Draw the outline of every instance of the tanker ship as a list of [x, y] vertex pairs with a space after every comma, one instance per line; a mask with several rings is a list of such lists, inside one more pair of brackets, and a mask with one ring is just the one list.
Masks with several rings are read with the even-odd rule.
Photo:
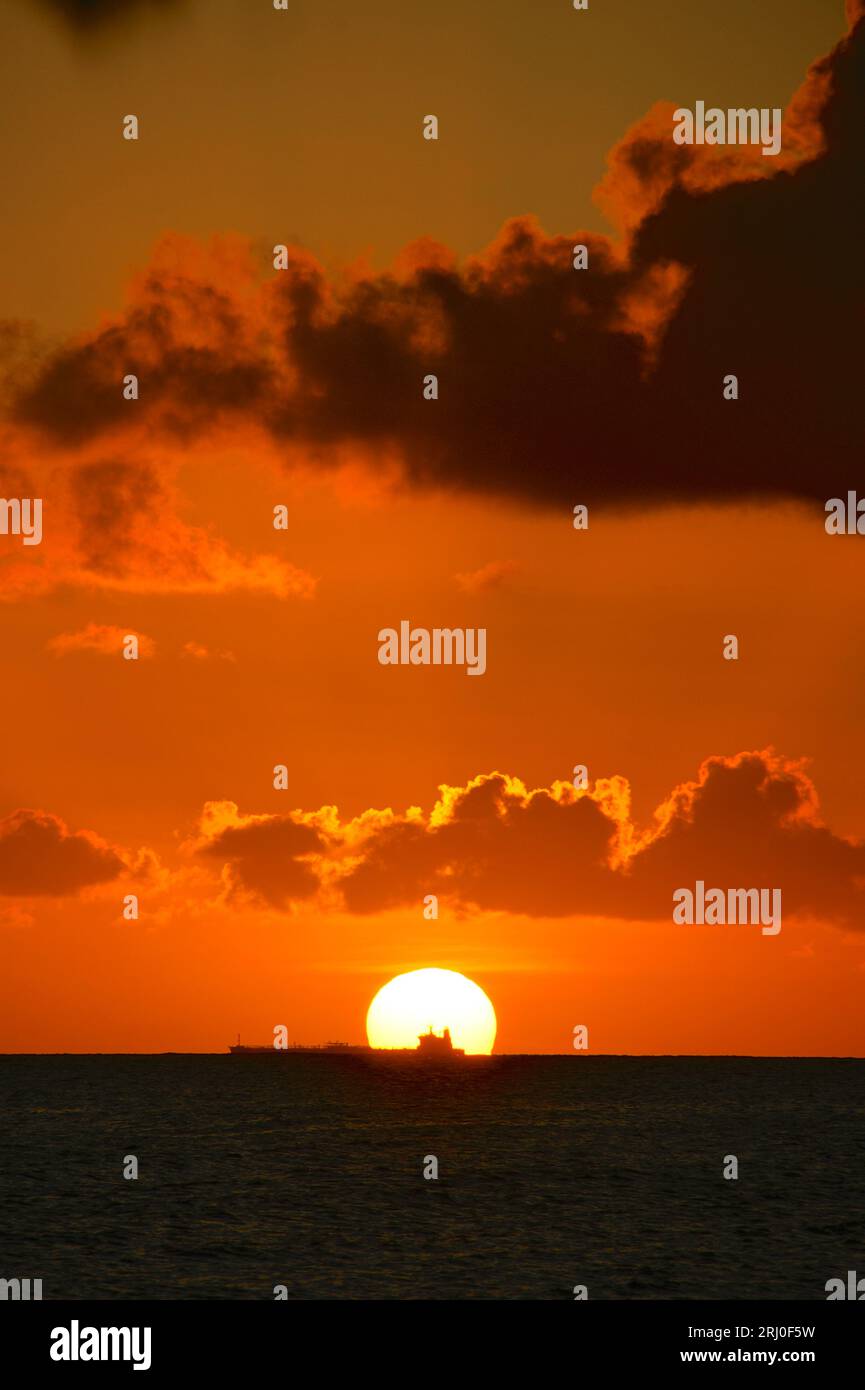
[[348, 1056], [391, 1056], [418, 1057], [437, 1060], [464, 1057], [464, 1049], [453, 1047], [449, 1028], [445, 1027], [441, 1036], [434, 1033], [431, 1024], [428, 1033], [419, 1035], [417, 1048], [375, 1049], [368, 1045], [354, 1045], [335, 1041], [317, 1045], [289, 1044], [283, 1047], [272, 1045], [241, 1045], [239, 1036], [236, 1044], [228, 1046], [231, 1055], [242, 1056], [273, 1054], [279, 1055]]

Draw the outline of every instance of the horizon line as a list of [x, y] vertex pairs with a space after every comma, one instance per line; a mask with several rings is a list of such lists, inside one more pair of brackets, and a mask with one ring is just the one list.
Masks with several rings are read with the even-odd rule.
[[[589, 1053], [578, 1050], [558, 1052], [513, 1052], [467, 1053], [465, 1058], [550, 1057], [570, 1057], [586, 1061], [592, 1059], [675, 1060], [750, 1060], [759, 1061], [780, 1060], [813, 1061], [834, 1060], [865, 1060], [865, 1054], [827, 1054], [681, 1053]], [[194, 1057], [231, 1057], [229, 1051], [163, 1049], [158, 1051], [24, 1051], [0, 1052], [0, 1059], [14, 1057], [158, 1057], [171, 1056]], [[416, 1049], [398, 1049], [368, 1048], [370, 1054], [414, 1054]], [[294, 1052], [293, 1048], [272, 1048], [273, 1053]], [[339, 1053], [328, 1052], [321, 1045], [321, 1055], [339, 1057]], [[302, 1046], [298, 1051], [303, 1055], [310, 1055]], [[351, 1047], [366, 1045], [347, 1045]]]

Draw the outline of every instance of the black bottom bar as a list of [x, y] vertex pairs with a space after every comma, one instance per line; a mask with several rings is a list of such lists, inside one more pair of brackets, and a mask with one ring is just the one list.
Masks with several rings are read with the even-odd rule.
[[[480, 1300], [460, 1302], [364, 1302], [310, 1301], [262, 1303], [98, 1302], [10, 1302], [0, 1305], [1, 1371], [93, 1377], [106, 1368], [115, 1373], [148, 1375], [154, 1379], [182, 1374], [244, 1377], [244, 1384], [272, 1371], [308, 1380], [346, 1370], [354, 1376], [391, 1378], [397, 1366], [406, 1384], [447, 1385], [476, 1365], [487, 1374], [504, 1361], [512, 1376], [527, 1371], [536, 1383], [551, 1378], [553, 1365], [565, 1361], [561, 1370], [664, 1371], [677, 1366], [724, 1365], [804, 1366], [819, 1370], [824, 1381], [858, 1356], [865, 1327], [861, 1311], [832, 1302], [655, 1302], [494, 1303]], [[406, 1361], [406, 1338], [416, 1351]], [[52, 1348], [72, 1359], [53, 1359]], [[94, 1349], [103, 1359], [86, 1359]]]

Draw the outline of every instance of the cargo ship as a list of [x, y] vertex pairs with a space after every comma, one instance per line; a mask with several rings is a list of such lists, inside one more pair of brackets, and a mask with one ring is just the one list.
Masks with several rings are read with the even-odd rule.
[[435, 1060], [447, 1059], [466, 1056], [464, 1049], [453, 1047], [449, 1028], [445, 1027], [441, 1036], [434, 1033], [431, 1024], [427, 1033], [419, 1035], [417, 1048], [377, 1049], [367, 1045], [354, 1045], [336, 1041], [317, 1045], [289, 1044], [280, 1048], [273, 1044], [257, 1045], [241, 1045], [239, 1034], [236, 1045], [229, 1045], [229, 1052], [236, 1056], [245, 1056], [271, 1054], [281, 1055], [344, 1056], [389, 1056], [418, 1057]]
[[274, 1053], [291, 1053], [295, 1055], [316, 1055], [325, 1054], [348, 1055], [368, 1055], [374, 1050], [367, 1045], [353, 1045], [336, 1041], [318, 1045], [288, 1044], [283, 1047], [277, 1047], [273, 1044], [257, 1045], [241, 1045], [239, 1034], [237, 1044], [229, 1046], [229, 1052], [233, 1055], [258, 1055]]

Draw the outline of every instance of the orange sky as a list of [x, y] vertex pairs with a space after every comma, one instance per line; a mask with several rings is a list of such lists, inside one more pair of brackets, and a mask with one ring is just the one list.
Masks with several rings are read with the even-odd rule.
[[[362, 253], [381, 267], [412, 237], [435, 235], [462, 257], [493, 241], [505, 217], [533, 212], [550, 228], [606, 224], [588, 200], [608, 149], [658, 99], [725, 98], [766, 103], [787, 103], [807, 64], [843, 33], [843, 7], [801, 6], [801, 28], [741, 8], [739, 41], [705, 61], [706, 29], [684, 26], [644, 75], [636, 29], [600, 19], [595, 56], [572, 52], [543, 91], [559, 117], [529, 112], [506, 158], [477, 92], [517, 92], [514, 6], [499, 6], [500, 47], [470, 30], [452, 63], [434, 46], [433, 100], [394, 77], [353, 100], [328, 77], [340, 100], [296, 111], [290, 137], [303, 150], [296, 198], [264, 193], [253, 171], [277, 159], [266, 133], [286, 125], [265, 37], [252, 25], [230, 59], [241, 21], [230, 7], [175, 6], [164, 19], [83, 40], [34, 3], [4, 51], [14, 73], [35, 50], [79, 125], [74, 151], [46, 144], [44, 107], [19, 105], [14, 134], [22, 176], [2, 294], [16, 354], [0, 474], [3, 496], [45, 495], [45, 541], [37, 549], [0, 535], [0, 679], [6, 728], [0, 790], [0, 1051], [208, 1051], [269, 1038], [281, 1022], [296, 1041], [361, 1040], [368, 1001], [390, 975], [429, 964], [466, 972], [489, 993], [498, 1014], [497, 1051], [569, 1051], [574, 1025], [587, 1024], [592, 1052], [863, 1055], [865, 972], [861, 692], [864, 673], [861, 537], [829, 538], [809, 497], [640, 498], [591, 507], [589, 531], [573, 530], [571, 505], [584, 499], [579, 464], [559, 497], [406, 479], [398, 448], [380, 438], [284, 438], [253, 410], [199, 424], [185, 395], [183, 428], [175, 428], [173, 381], [153, 407], [145, 365], [140, 416], [86, 420], [76, 439], [55, 428], [46, 391], [17, 404], [70, 331], [86, 346], [99, 325], [117, 324], [145, 363], [152, 331], [133, 317], [153, 293], [123, 278], [165, 232], [234, 237], [210, 247], [181, 242], [176, 263], [224, 288], [237, 322], [225, 338], [256, 352], [268, 309], [245, 272], [272, 240], [301, 241], [326, 264]], [[574, 763], [631, 785], [625, 832], [639, 848], [625, 870], [604, 867], [596, 802], [572, 819], [567, 793], [472, 811], [440, 857], [429, 826], [405, 842], [377, 812], [431, 811], [440, 791], [498, 771], [534, 790], [570, 782]], [[777, 938], [750, 927], [676, 927], [658, 904], [696, 876], [748, 887], [761, 864], [784, 879], [786, 917]], [[416, 625], [487, 628], [487, 673], [379, 665], [377, 633], [406, 617]], [[404, 183], [400, 93], [407, 112], [452, 98], [471, 125], [459, 150], [442, 146], [448, 172]], [[162, 124], [128, 185], [105, 172], [119, 156], [100, 125], [139, 102]], [[251, 150], [247, 187], [194, 174], [183, 216], [179, 192], [186, 182], [190, 111], [213, 93], [214, 128], [198, 122], [205, 166], [218, 144], [231, 167]], [[401, 196], [346, 196], [341, 172], [380, 124], [377, 175]], [[48, 201], [75, 223], [59, 280], [33, 228], [46, 224]], [[566, 136], [560, 120], [596, 69], [592, 138]], [[213, 336], [165, 274], [184, 346], [212, 350]], [[156, 60], [178, 66], [187, 47], [201, 63], [157, 110]], [[326, 50], [313, 8], [301, 6], [291, 64]], [[654, 811], [700, 777], [695, 810], [657, 826]], [[241, 830], [234, 840], [200, 824], [206, 803], [235, 803], [216, 818]], [[751, 785], [736, 755], [766, 749], [766, 781]], [[129, 631], [150, 639], [138, 663], [121, 659], [119, 638]], [[221, 105], [232, 60], [240, 83], [230, 131]], [[546, 18], [530, 34], [537, 53], [553, 54], [557, 31]], [[103, 187], [76, 208], [69, 182], [75, 170]], [[728, 86], [742, 50], [754, 60], [748, 90]], [[36, 324], [37, 357], [21, 359], [22, 319]], [[356, 39], [357, 6], [341, 5], [346, 48]], [[423, 892], [441, 894], [439, 922], [423, 920]], [[335, 154], [333, 144], [351, 106], [359, 125]], [[442, 39], [410, 30], [415, 60]], [[121, 920], [126, 893], [140, 895], [140, 921]], [[740, 661], [721, 659], [726, 633], [739, 635]], [[577, 166], [569, 181], [554, 177], [565, 147]], [[287, 764], [289, 790], [272, 789], [274, 764]], [[163, 201], [150, 197], [157, 165], [166, 175]], [[288, 506], [288, 531], [270, 524], [277, 503]], [[125, 70], [141, 84], [131, 99], [118, 76]], [[318, 887], [293, 893], [312, 864]], [[479, 149], [490, 147], [489, 169], [477, 179]], [[715, 787], [730, 814], [715, 821]], [[460, 77], [471, 62], [474, 101]]]

